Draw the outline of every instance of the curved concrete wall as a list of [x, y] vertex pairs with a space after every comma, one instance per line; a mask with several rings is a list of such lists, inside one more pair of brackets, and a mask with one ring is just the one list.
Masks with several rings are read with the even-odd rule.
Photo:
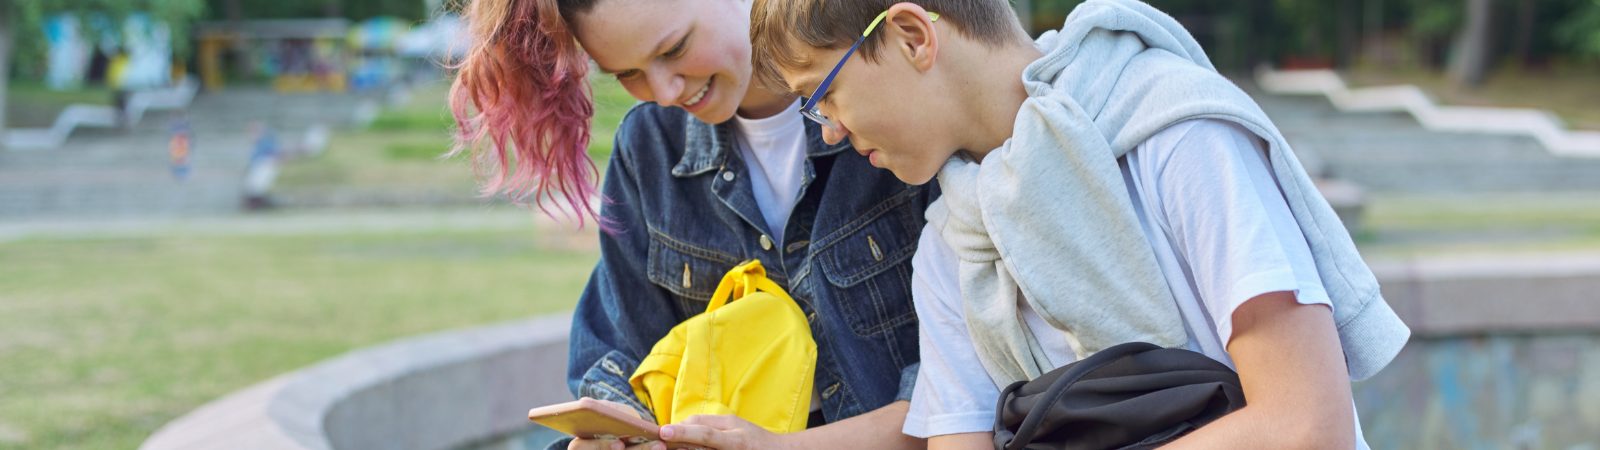
[[147, 450], [190, 449], [428, 449], [453, 448], [530, 428], [525, 415], [528, 408], [572, 399], [564, 383], [570, 316], [563, 314], [478, 328], [425, 335], [352, 352], [314, 366], [269, 380], [208, 404], [164, 426], [140, 447]]
[[[1600, 254], [1513, 255], [1372, 262], [1388, 300], [1414, 330], [1415, 338], [1395, 363], [1374, 379], [1357, 385], [1355, 393], [1370, 441], [1378, 447], [1458, 447], [1470, 443], [1509, 448], [1532, 442], [1565, 446], [1579, 444], [1600, 421], [1600, 400], [1600, 351], [1589, 350], [1600, 340], [1600, 308], [1593, 300], [1600, 287]], [[141, 448], [148, 450], [191, 449], [453, 449], [531, 429], [524, 413], [533, 406], [570, 400], [564, 381], [570, 315], [560, 315], [418, 337], [361, 350], [262, 383], [208, 404], [160, 429]], [[1420, 417], [1429, 419], [1422, 427], [1393, 426]]]

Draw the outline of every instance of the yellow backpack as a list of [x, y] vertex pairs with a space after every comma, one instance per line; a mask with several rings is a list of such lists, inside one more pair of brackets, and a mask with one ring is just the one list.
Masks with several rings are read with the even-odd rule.
[[680, 323], [658, 342], [629, 380], [638, 398], [651, 409], [660, 425], [676, 423], [695, 415], [736, 415], [774, 433], [787, 433], [806, 428], [812, 393], [817, 351], [806, 317], [794, 300], [766, 276], [760, 261], [751, 260], [732, 269], [721, 280], [705, 312]]

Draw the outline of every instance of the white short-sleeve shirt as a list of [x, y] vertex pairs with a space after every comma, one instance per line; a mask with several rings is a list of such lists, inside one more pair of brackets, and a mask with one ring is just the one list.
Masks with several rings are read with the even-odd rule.
[[[1247, 300], [1269, 292], [1293, 291], [1299, 303], [1332, 305], [1316, 271], [1311, 253], [1267, 163], [1265, 142], [1246, 130], [1227, 121], [1204, 119], [1181, 122], [1157, 133], [1120, 161], [1134, 209], [1182, 315], [1188, 337], [1187, 348], [1234, 367], [1225, 347], [1232, 334], [1231, 314]], [[920, 323], [921, 367], [904, 428], [906, 434], [921, 437], [991, 430], [999, 390], [978, 360], [962, 311], [956, 255], [932, 224], [925, 227], [913, 263], [913, 296]], [[1064, 332], [1053, 328], [1023, 302], [1021, 313], [1056, 368], [1077, 360]], [[1357, 427], [1358, 449], [1368, 448]]]

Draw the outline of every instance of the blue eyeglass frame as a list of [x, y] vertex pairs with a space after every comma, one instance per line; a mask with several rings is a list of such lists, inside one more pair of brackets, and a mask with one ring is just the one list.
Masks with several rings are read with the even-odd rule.
[[[836, 123], [816, 109], [818, 104], [841, 69], [875, 28], [886, 18], [889, 11], [885, 11], [877, 16], [848, 50], [802, 106], [799, 112], [807, 118], [826, 127], [833, 128], [838, 128]], [[930, 22], [935, 22], [940, 18], [937, 13], [929, 12]]]

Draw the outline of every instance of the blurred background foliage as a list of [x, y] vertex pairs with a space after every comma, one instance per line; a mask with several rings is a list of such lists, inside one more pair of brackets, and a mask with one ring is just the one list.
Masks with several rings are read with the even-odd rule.
[[[1364, 63], [1440, 70], [1445, 68], [1463, 34], [1471, 2], [1487, 2], [1489, 19], [1487, 46], [1495, 66], [1542, 68], [1600, 63], [1600, 0], [1361, 0], [1341, 1], [1291, 0], [1151, 0], [1147, 2], [1183, 21], [1212, 54], [1219, 67], [1241, 71], [1263, 63], [1281, 66], [1318, 66], [1341, 67]], [[1031, 31], [1057, 29], [1080, 0], [1031, 0]]]

